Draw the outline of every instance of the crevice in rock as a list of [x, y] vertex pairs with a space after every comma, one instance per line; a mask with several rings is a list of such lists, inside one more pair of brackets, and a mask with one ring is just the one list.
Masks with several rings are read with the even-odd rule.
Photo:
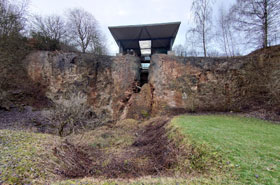
[[142, 68], [140, 72], [140, 86], [141, 88], [144, 84], [148, 83], [148, 79], [149, 71], [148, 69], [144, 69]]
[[140, 93], [141, 89], [142, 86], [139, 86], [140, 82], [141, 81], [135, 80], [134, 84], [133, 82], [133, 88], [132, 86], [133, 92], [129, 98], [133, 95], [132, 94], [136, 93]]
[[[144, 84], [148, 83], [149, 69], [150, 63], [150, 59], [146, 60], [145, 58], [141, 60], [141, 64], [140, 75], [140, 86], [141, 88]], [[148, 58], [150, 58], [149, 56]]]
[[[120, 120], [128, 118], [137, 119], [145, 119], [151, 116], [154, 102], [153, 100], [154, 94], [154, 89], [153, 85], [149, 82], [149, 74], [150, 70], [149, 65], [142, 65], [142, 66], [139, 70], [140, 77], [139, 81], [134, 83], [133, 86], [133, 92], [129, 97], [124, 105], [123, 109], [122, 110], [122, 115], [120, 118]], [[145, 62], [141, 64], [147, 64], [145, 60]]]
[[151, 92], [151, 100], [150, 105], [150, 109], [151, 115], [153, 113], [153, 109], [154, 99], [154, 92], [155, 90], [152, 84], [150, 83], [149, 83], [151, 91], [150, 94]]

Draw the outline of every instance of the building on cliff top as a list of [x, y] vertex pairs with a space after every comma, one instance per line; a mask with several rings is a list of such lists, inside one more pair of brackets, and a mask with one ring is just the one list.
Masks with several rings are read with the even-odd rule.
[[117, 43], [119, 47], [119, 54], [126, 54], [131, 53], [135, 54], [140, 57], [141, 61], [140, 78], [140, 86], [141, 86], [148, 82], [149, 68], [151, 55], [155, 53], [163, 53], [167, 54], [171, 50], [181, 23], [182, 22], [174, 22], [170, 23], [151, 24], [141, 25], [120, 26], [112, 27], [108, 27], [111, 33]]
[[172, 47], [178, 31], [180, 26], [181, 22], [174, 22], [170, 23], [150, 24], [143, 25], [139, 25], [121, 26], [108, 27], [111, 33], [117, 43], [119, 47], [119, 53], [126, 54], [132, 52], [136, 53], [140, 57], [149, 57], [155, 53], [167, 53], [172, 50]]

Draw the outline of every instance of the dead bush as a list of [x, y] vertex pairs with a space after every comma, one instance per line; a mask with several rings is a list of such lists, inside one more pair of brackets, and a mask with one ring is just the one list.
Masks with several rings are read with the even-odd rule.
[[58, 135], [62, 137], [67, 136], [71, 134], [87, 128], [91, 128], [97, 126], [97, 122], [94, 122], [92, 109], [91, 108], [87, 103], [87, 95], [80, 92], [77, 93], [71, 93], [67, 96], [64, 96], [60, 95], [60, 96], [55, 98], [51, 96], [52, 102], [53, 100], [54, 107], [47, 116], [48, 119], [52, 125], [56, 130]]

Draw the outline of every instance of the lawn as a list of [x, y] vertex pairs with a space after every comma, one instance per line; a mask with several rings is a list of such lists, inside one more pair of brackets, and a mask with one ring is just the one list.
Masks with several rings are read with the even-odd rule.
[[280, 184], [280, 125], [258, 119], [235, 116], [209, 115], [192, 116], [188, 115], [184, 115], [176, 117], [172, 120], [172, 124], [179, 128], [179, 129], [190, 141], [192, 143], [207, 145], [211, 151], [220, 153], [226, 164], [230, 166], [232, 170], [228, 172], [233, 174], [233, 178], [242, 184]]

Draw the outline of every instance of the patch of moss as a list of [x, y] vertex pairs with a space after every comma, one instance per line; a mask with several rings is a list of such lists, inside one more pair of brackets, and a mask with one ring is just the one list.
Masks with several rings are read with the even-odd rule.
[[141, 110], [141, 114], [144, 118], [148, 118], [150, 116], [149, 112], [145, 110]]

